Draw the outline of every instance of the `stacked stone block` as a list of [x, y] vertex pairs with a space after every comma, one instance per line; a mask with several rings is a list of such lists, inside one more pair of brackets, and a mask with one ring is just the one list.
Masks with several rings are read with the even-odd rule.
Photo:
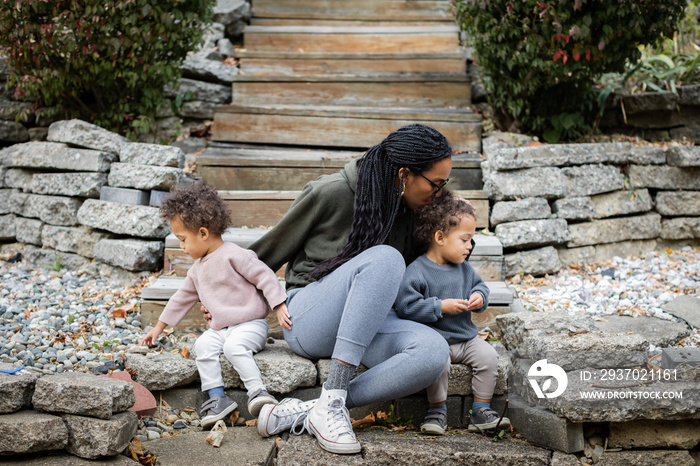
[[16, 243], [3, 246], [3, 251], [22, 250], [27, 261], [42, 265], [60, 263], [80, 270], [88, 269], [113, 276], [128, 276], [132, 273], [162, 268], [163, 239], [169, 231], [168, 223], [159, 217], [158, 207], [148, 205], [155, 192], [159, 200], [174, 185], [186, 180], [183, 151], [176, 147], [132, 142], [116, 134], [80, 120], [70, 120], [51, 123], [46, 142], [32, 141], [7, 147], [0, 152], [0, 241]]
[[0, 456], [62, 450], [83, 458], [95, 459], [118, 455], [127, 447], [137, 430], [138, 418], [135, 412], [127, 411], [135, 402], [132, 385], [128, 382], [82, 373], [68, 373], [41, 377], [34, 373], [24, 370], [14, 374], [0, 374], [0, 391], [3, 395], [0, 404]]
[[566, 265], [584, 263], [671, 247], [700, 244], [700, 146], [679, 146], [668, 148], [652, 146], [634, 146], [628, 143], [576, 144], [516, 146], [503, 142], [497, 134], [484, 141], [483, 150], [487, 159], [482, 165], [484, 188], [493, 202], [491, 224], [504, 247], [506, 275], [511, 276], [521, 273], [540, 275], [556, 272]]

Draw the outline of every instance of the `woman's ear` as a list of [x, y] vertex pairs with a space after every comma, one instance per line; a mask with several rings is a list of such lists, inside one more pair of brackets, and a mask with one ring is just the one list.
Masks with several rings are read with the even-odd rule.
[[198, 231], [198, 233], [199, 237], [203, 240], [207, 240], [209, 236], [209, 232], [207, 228], [203, 227], [200, 227]]

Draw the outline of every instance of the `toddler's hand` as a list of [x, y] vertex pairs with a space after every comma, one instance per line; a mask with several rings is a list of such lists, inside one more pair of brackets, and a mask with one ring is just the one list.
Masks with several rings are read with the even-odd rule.
[[159, 333], [160, 332], [156, 333], [155, 329], [153, 329], [147, 333], [141, 341], [140, 344], [142, 346], [146, 346], [150, 347], [156, 345], [159, 334]]
[[209, 323], [210, 325], [212, 318], [212, 317], [208, 309], [202, 304], [200, 307], [200, 309], [203, 314], [204, 319], [208, 325]]
[[482, 293], [474, 292], [470, 297], [468, 303], [468, 308], [470, 311], [473, 310], [477, 310], [481, 308], [484, 304], [484, 300], [482, 295], [480, 294]]
[[468, 304], [470, 303], [466, 300], [460, 299], [446, 299], [441, 301], [441, 308], [442, 314], [459, 314], [469, 309]]
[[278, 321], [281, 327], [288, 330], [291, 330], [292, 321], [285, 303], [283, 303], [274, 308], [276, 313]]

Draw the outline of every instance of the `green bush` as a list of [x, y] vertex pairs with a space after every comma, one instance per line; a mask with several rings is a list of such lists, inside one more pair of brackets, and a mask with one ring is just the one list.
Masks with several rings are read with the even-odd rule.
[[497, 126], [503, 129], [527, 132], [543, 136], [549, 142], [572, 138], [591, 126], [598, 109], [593, 85], [595, 77], [607, 72], [623, 72], [627, 63], [636, 63], [640, 56], [640, 45], [657, 43], [660, 38], [672, 35], [686, 2], [663, 0], [597, 0], [452, 0], [455, 18], [468, 37], [468, 44], [474, 48], [479, 65], [483, 67], [485, 84], [493, 106]]
[[202, 40], [202, 24], [210, 20], [213, 0], [8, 0], [0, 3], [0, 47], [8, 57], [11, 85], [15, 86], [17, 98], [36, 101], [38, 106], [56, 107], [63, 117], [77, 117], [132, 137], [149, 131], [155, 114], [164, 106], [163, 86], [180, 78], [179, 68], [187, 53]]

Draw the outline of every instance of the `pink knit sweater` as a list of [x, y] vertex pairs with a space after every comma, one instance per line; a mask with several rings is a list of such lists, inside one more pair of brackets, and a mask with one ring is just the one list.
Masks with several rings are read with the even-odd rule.
[[273, 308], [286, 301], [286, 294], [283, 287], [272, 270], [259, 260], [254, 252], [240, 247], [232, 243], [225, 243], [208, 255], [196, 260], [188, 272], [183, 285], [171, 298], [160, 316], [159, 320], [169, 325], [176, 326], [199, 300], [210, 312], [212, 317], [210, 327], [217, 330], [244, 322], [266, 317], [268, 310], [268, 304]]

